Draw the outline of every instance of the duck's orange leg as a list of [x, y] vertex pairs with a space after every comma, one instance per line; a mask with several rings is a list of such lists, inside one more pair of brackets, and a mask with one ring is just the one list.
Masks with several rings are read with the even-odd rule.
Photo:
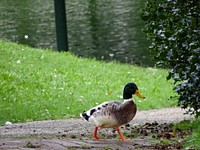
[[122, 134], [119, 128], [117, 128], [117, 131], [120, 137], [120, 140], [125, 141], [125, 139]]
[[96, 140], [100, 140], [99, 139], [97, 136], [98, 127], [95, 127], [94, 134], [95, 141]]

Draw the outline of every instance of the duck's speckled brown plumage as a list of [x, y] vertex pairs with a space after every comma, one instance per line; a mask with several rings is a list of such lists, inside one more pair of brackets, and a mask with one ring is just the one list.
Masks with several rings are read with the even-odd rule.
[[137, 107], [135, 103], [132, 99], [128, 100], [127, 100], [120, 104], [119, 106], [119, 110], [115, 110], [115, 111], [114, 115], [117, 120], [118, 120], [119, 126], [129, 123], [135, 116], [137, 109]]
[[[87, 112], [86, 113], [90, 114], [91, 110], [93, 110], [93, 114], [92, 115], [89, 119], [88, 121], [94, 123], [97, 127], [106, 128], [117, 128], [121, 126], [122, 125], [129, 123], [134, 117], [136, 113], [137, 109], [135, 102], [131, 99], [127, 100], [126, 100], [123, 102], [113, 101], [104, 103], [98, 106], [91, 109]], [[104, 120], [106, 121], [103, 121]]]

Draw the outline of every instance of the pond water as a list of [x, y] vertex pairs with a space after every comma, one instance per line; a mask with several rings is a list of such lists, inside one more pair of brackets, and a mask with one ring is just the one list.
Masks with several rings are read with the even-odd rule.
[[[150, 55], [147, 49], [148, 43], [142, 30], [144, 28], [144, 24], [140, 18], [141, 10], [144, 0], [66, 0], [67, 25], [68, 29], [69, 47], [71, 52], [79, 56], [88, 57], [94, 57], [99, 60], [116, 60], [124, 63], [128, 63], [146, 66], [151, 66], [154, 64], [151, 60]], [[45, 48], [56, 49], [56, 43], [54, 9], [54, 1], [52, 0], [8, 0], [0, 0], [0, 39], [5, 40], [9, 40], [38, 48]]]

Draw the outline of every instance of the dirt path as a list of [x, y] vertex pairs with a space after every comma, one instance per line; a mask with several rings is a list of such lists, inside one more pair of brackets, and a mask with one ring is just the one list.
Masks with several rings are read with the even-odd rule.
[[[23, 123], [14, 124], [10, 125], [0, 126], [0, 149], [36, 149], [45, 149], [43, 150], [52, 149], [56, 150], [73, 149], [132, 149], [140, 147], [151, 147], [152, 142], [147, 140], [141, 139], [134, 139], [132, 138], [126, 142], [122, 142], [117, 139], [108, 139], [101, 141], [95, 141], [92, 136], [94, 127], [93, 125], [89, 124], [81, 119], [69, 119], [67, 120], [58, 120], [42, 121]], [[131, 126], [136, 125], [142, 125], [146, 123], [158, 122], [159, 124], [166, 123], [170, 123], [179, 122], [185, 119], [192, 119], [192, 117], [188, 115], [183, 115], [184, 110], [177, 108], [168, 108], [159, 110], [139, 111], [137, 112], [136, 116], [130, 124]], [[111, 129], [103, 129], [99, 131], [99, 135], [115, 137], [118, 135]], [[131, 134], [123, 127], [122, 132], [126, 134]]]

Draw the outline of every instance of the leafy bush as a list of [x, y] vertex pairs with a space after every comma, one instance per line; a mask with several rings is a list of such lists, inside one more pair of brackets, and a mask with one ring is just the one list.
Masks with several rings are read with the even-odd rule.
[[144, 30], [148, 38], [150, 38], [152, 42], [149, 48], [154, 58], [160, 65], [165, 66], [169, 68], [169, 75], [167, 79], [173, 78], [175, 86], [174, 90], [178, 93], [178, 105], [184, 108], [189, 108], [187, 112], [193, 114], [200, 115], [200, 26], [200, 1], [198, 0], [147, 0], [143, 10], [142, 19], [146, 21], [146, 26]]

